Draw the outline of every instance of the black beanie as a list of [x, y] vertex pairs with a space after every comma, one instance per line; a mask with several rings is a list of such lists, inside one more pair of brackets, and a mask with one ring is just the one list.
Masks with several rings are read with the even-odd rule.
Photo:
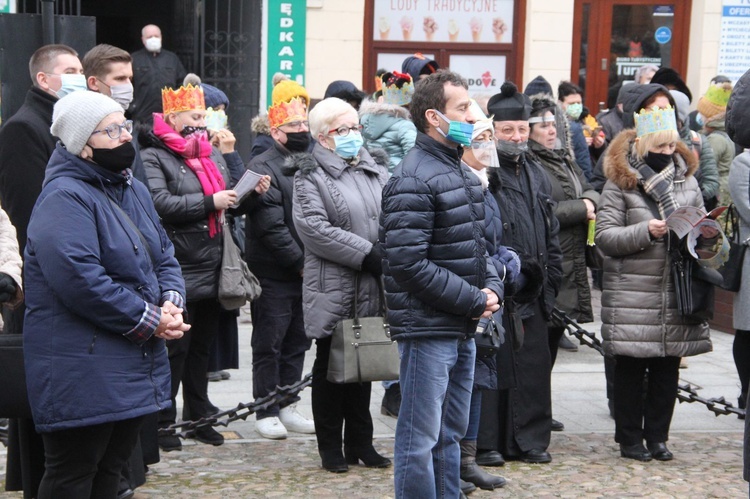
[[487, 106], [488, 114], [494, 115], [493, 121], [521, 121], [529, 119], [531, 110], [531, 103], [528, 96], [518, 92], [516, 85], [510, 81], [506, 81], [501, 87], [501, 91], [489, 99]]
[[675, 89], [685, 94], [691, 103], [692, 101], [692, 94], [686, 84], [677, 71], [672, 68], [662, 67], [654, 74], [650, 82], [654, 84], [659, 84], [669, 88], [670, 86], [675, 87]]
[[543, 76], [539, 75], [530, 82], [527, 85], [523, 93], [530, 97], [533, 95], [542, 94], [546, 94], [553, 95], [553, 91], [550, 84]]

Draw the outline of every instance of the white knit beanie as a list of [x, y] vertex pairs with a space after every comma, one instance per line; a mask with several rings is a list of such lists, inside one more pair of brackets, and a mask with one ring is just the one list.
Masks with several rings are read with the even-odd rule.
[[50, 130], [53, 135], [59, 137], [61, 141], [68, 151], [76, 156], [80, 154], [92, 133], [106, 116], [118, 112], [122, 113], [122, 108], [119, 104], [109, 97], [93, 91], [76, 91], [65, 96], [56, 102], [53, 111], [53, 121]]

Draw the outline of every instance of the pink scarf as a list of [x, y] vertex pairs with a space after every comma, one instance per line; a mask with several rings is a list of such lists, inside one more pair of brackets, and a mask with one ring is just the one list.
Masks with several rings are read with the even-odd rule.
[[[171, 150], [183, 158], [186, 164], [196, 175], [201, 185], [204, 195], [209, 196], [221, 191], [225, 190], [225, 181], [215, 164], [210, 158], [212, 147], [206, 135], [184, 138], [167, 124], [160, 113], [154, 113], [154, 134]], [[222, 211], [214, 211], [209, 214], [209, 234], [212, 239], [221, 230], [221, 219]]]

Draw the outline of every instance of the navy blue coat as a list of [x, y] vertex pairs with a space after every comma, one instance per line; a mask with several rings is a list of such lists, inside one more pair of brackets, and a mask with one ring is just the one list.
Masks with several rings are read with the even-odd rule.
[[[162, 228], [148, 191], [140, 181], [109, 172], [68, 152], [59, 143], [48, 164], [43, 190], [36, 203], [28, 229], [24, 274], [27, 309], [24, 326], [24, 354], [29, 397], [36, 428], [40, 433], [127, 419], [155, 412], [170, 405], [170, 374], [165, 342], [152, 336], [156, 324], [144, 325], [136, 331], [147, 307], [160, 305], [167, 290], [177, 292], [184, 298], [184, 284], [173, 247]], [[145, 252], [140, 237], [129, 221], [107, 199], [115, 201], [138, 228], [149, 244]]]
[[486, 248], [484, 198], [480, 181], [462, 166], [460, 158], [461, 149], [448, 147], [422, 133], [418, 133], [415, 147], [407, 153], [384, 188], [381, 218], [380, 241], [386, 254], [383, 269], [388, 307], [388, 319], [394, 339], [408, 339], [420, 337], [458, 338], [474, 334], [479, 316], [484, 312], [487, 297], [481, 288], [491, 288], [502, 300], [503, 288], [494, 265], [490, 260]]

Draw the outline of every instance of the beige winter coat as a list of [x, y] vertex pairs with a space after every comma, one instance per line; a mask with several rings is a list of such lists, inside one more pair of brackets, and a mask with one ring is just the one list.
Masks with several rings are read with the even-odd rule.
[[11, 307], [15, 307], [23, 301], [22, 280], [22, 260], [19, 251], [19, 247], [15, 228], [11, 223], [7, 214], [0, 207], [0, 273], [4, 273], [10, 276], [16, 282], [17, 288], [16, 295], [10, 302], [3, 304]]
[[[608, 179], [601, 196], [597, 214], [596, 233], [596, 244], [606, 256], [603, 268], [602, 312], [604, 347], [607, 353], [641, 358], [670, 356], [683, 357], [707, 352], [712, 350], [708, 324], [688, 321], [678, 314], [665, 238], [651, 242], [648, 230], [648, 220], [661, 218], [656, 203], [638, 188], [639, 174], [629, 164], [628, 159], [635, 137], [635, 130], [627, 130], [620, 133], [608, 148], [604, 162], [604, 172]], [[679, 140], [674, 161], [688, 163], [687, 176], [675, 178], [674, 195], [678, 205], [703, 207], [701, 191], [693, 174], [698, 166], [694, 155]]]

